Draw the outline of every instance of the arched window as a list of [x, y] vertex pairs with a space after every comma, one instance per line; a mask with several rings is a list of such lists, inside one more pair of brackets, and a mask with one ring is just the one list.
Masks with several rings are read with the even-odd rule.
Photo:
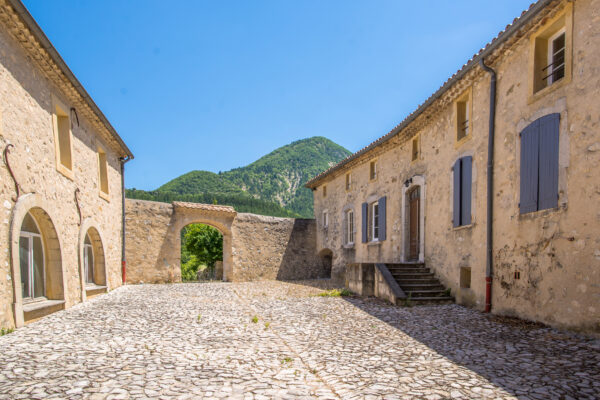
[[19, 240], [19, 250], [21, 278], [22, 296], [25, 301], [45, 297], [45, 273], [44, 250], [43, 242], [39, 226], [31, 214], [27, 213], [22, 223]]
[[88, 234], [86, 234], [84, 242], [84, 270], [85, 282], [88, 284], [94, 284], [94, 265], [95, 267], [93, 249], [92, 243]]

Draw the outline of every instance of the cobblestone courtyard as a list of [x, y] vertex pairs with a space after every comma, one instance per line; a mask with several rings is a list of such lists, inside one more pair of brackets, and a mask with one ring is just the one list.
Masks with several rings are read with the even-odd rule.
[[509, 323], [456, 305], [403, 308], [393, 307], [376, 300], [316, 296], [328, 282], [300, 284], [278, 282], [181, 284], [127, 286], [36, 322], [0, 338], [0, 399], [84, 398], [93, 399], [298, 398], [437, 399], [460, 398], [580, 399], [600, 397], [600, 342], [538, 326]]

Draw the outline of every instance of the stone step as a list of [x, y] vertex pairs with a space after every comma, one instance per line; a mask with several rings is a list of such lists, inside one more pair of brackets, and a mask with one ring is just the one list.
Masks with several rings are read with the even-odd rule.
[[450, 304], [454, 303], [454, 298], [450, 296], [441, 296], [439, 297], [418, 297], [412, 298], [411, 297], [410, 302], [415, 305], [436, 304]]
[[398, 282], [403, 281], [407, 279], [432, 279], [434, 278], [434, 274], [430, 272], [405, 273], [403, 272], [391, 272], [394, 277]]
[[391, 268], [387, 269], [392, 273], [427, 273], [431, 272], [429, 268], [421, 267], [395, 267]]
[[392, 268], [401, 267], [424, 267], [425, 265], [424, 263], [418, 262], [407, 262], [405, 263], [388, 263], [385, 265], [389, 268], [388, 269]]
[[418, 284], [440, 284], [440, 283], [436, 278], [430, 277], [432, 278], [419, 278], [401, 279], [397, 279], [396, 277], [396, 282], [402, 287], [403, 285]]
[[405, 292], [421, 290], [441, 290], [441, 291], [445, 290], [444, 286], [439, 283], [440, 282], [435, 282], [433, 283], [429, 283], [407, 284], [399, 284], [403, 291]]
[[445, 289], [439, 289], [435, 290], [410, 290], [405, 292], [408, 297], [409, 294], [412, 298], [433, 297], [447, 297], [448, 295]]

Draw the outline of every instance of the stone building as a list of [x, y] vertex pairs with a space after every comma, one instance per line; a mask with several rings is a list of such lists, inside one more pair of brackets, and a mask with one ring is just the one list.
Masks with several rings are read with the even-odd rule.
[[0, 203], [2, 207], [2, 226], [0, 237], [3, 250], [0, 255], [0, 327], [18, 326], [52, 312], [85, 301], [86, 297], [98, 294], [121, 285], [122, 231], [122, 185], [123, 163], [133, 156], [117, 133], [75, 77], [19, 0], [2, 0], [0, 6], [0, 142], [3, 159], [0, 168]]
[[596, 169], [600, 163], [600, 0], [541, 0], [534, 4], [461, 68], [436, 92], [389, 133], [311, 180], [306, 186], [313, 189], [318, 251], [332, 257], [334, 277], [343, 277], [348, 263], [425, 263], [460, 303], [484, 310], [488, 304], [494, 313], [513, 315], [562, 327], [596, 332], [600, 330], [600, 179]]

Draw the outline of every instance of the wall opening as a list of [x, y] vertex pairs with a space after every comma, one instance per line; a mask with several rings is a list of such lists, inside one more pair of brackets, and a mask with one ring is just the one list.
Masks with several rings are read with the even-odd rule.
[[461, 267], [460, 270], [460, 287], [463, 288], [471, 288], [471, 268], [469, 267]]
[[321, 261], [322, 265], [322, 268], [324, 277], [330, 278], [332, 269], [333, 253], [330, 249], [324, 249], [319, 252], [319, 257]]
[[181, 237], [181, 277], [184, 282], [188, 282], [208, 280], [223, 280], [223, 234], [216, 228], [208, 224], [194, 223], [184, 226], [180, 233]]
[[83, 243], [82, 270], [83, 279], [86, 295], [89, 296], [105, 291], [107, 284], [105, 264], [105, 258], [102, 240], [97, 229], [91, 226], [86, 232]]

